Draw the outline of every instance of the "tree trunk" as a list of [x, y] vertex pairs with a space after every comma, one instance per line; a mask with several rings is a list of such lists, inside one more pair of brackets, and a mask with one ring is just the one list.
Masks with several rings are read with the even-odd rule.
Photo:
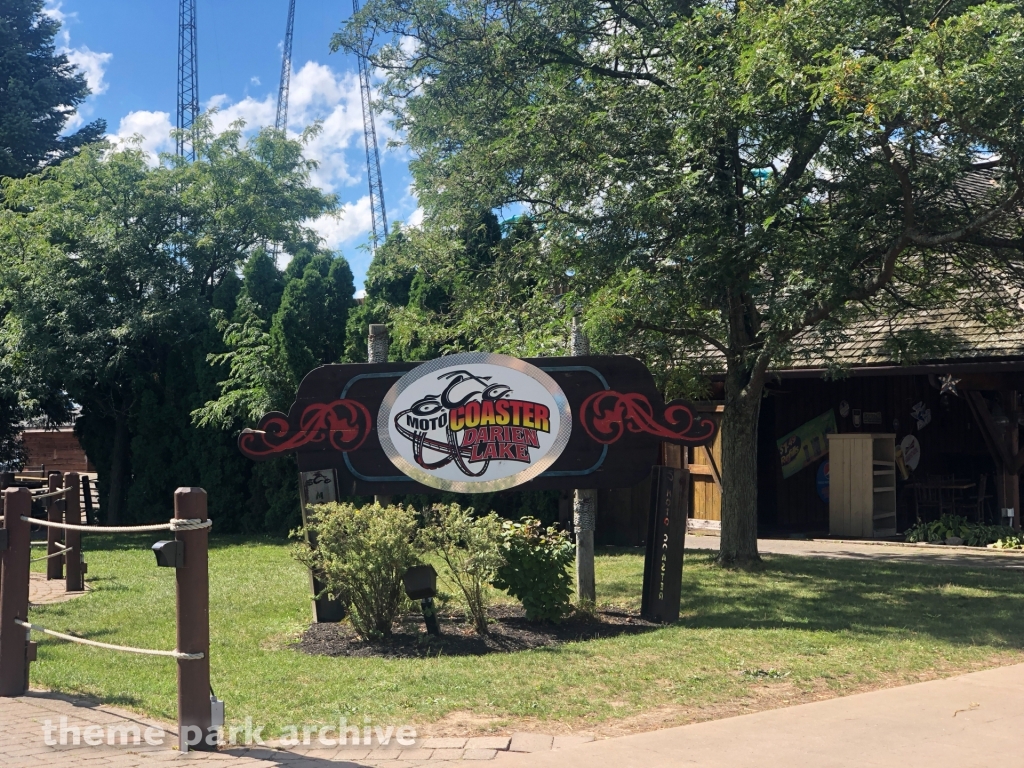
[[126, 480], [128, 465], [129, 430], [127, 413], [119, 412], [115, 415], [115, 428], [110, 470], [110, 480], [108, 496], [106, 503], [106, 524], [111, 525], [117, 525], [121, 517], [123, 504], [126, 493]]
[[759, 381], [743, 382], [741, 377], [731, 374], [726, 379], [726, 397], [722, 428], [722, 477], [723, 481], [721, 515], [722, 520], [720, 562], [727, 567], [744, 567], [760, 561], [757, 549], [757, 431], [763, 385]]

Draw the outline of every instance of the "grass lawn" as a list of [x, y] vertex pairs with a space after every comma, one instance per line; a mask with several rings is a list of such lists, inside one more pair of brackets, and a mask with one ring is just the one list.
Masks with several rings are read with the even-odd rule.
[[[307, 656], [288, 647], [309, 622], [308, 578], [280, 541], [212, 536], [211, 542], [212, 684], [233, 723], [249, 716], [273, 737], [284, 724], [356, 722], [369, 715], [374, 723], [419, 725], [421, 734], [484, 732], [512, 728], [563, 732], [569, 729], [615, 734], [716, 717], [1024, 661], [1024, 588], [1019, 573], [1011, 571], [768, 556], [758, 572], [723, 571], [713, 566], [710, 554], [687, 554], [683, 586], [683, 618], [677, 624], [647, 633], [502, 655], [390, 660]], [[92, 593], [69, 602], [32, 609], [31, 622], [106, 642], [161, 649], [174, 648], [174, 570], [156, 568], [149, 546], [156, 537], [105, 539], [91, 536], [85, 542]], [[88, 695], [171, 721], [175, 719], [175, 661], [75, 646], [37, 634], [39, 661], [31, 666], [32, 686]], [[637, 550], [599, 550], [596, 563], [598, 597], [602, 606], [638, 609], [643, 557]]]

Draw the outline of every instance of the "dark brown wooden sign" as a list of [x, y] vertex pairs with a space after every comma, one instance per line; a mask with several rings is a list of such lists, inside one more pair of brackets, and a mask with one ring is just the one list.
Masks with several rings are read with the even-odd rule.
[[681, 583], [688, 507], [689, 470], [656, 465], [651, 476], [651, 498], [642, 596], [641, 615], [652, 621], [670, 623], [678, 621], [681, 596]]
[[628, 487], [646, 478], [657, 461], [660, 442], [704, 446], [712, 441], [717, 427], [684, 401], [663, 402], [650, 372], [635, 358], [620, 356], [516, 359], [482, 353], [467, 353], [424, 363], [342, 364], [319, 367], [304, 377], [288, 414], [274, 412], [263, 416], [255, 430], [247, 429], [239, 437], [240, 451], [257, 461], [295, 452], [301, 473], [334, 470], [340, 496], [435, 492], [441, 488], [473, 493], [515, 487], [521, 490]]

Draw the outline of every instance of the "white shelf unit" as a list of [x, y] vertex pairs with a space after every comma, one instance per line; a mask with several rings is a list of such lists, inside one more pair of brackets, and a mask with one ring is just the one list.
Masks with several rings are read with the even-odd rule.
[[896, 510], [895, 434], [846, 433], [829, 435], [829, 512], [830, 534], [834, 536], [875, 537], [891, 536], [897, 533]]

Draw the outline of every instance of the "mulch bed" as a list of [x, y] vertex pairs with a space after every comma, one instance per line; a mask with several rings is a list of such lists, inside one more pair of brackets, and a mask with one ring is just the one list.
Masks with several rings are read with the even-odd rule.
[[497, 606], [488, 611], [491, 620], [488, 636], [478, 636], [462, 614], [441, 615], [441, 637], [426, 634], [421, 615], [415, 614], [404, 615], [394, 626], [392, 637], [385, 641], [374, 643], [362, 640], [348, 622], [311, 624], [294, 647], [298, 650], [313, 655], [394, 658], [420, 658], [432, 656], [477, 656], [495, 653], [509, 653], [573, 642], [648, 632], [660, 626], [632, 614], [610, 611], [599, 611], [595, 617], [575, 616], [567, 618], [558, 624], [527, 621], [521, 607]]

